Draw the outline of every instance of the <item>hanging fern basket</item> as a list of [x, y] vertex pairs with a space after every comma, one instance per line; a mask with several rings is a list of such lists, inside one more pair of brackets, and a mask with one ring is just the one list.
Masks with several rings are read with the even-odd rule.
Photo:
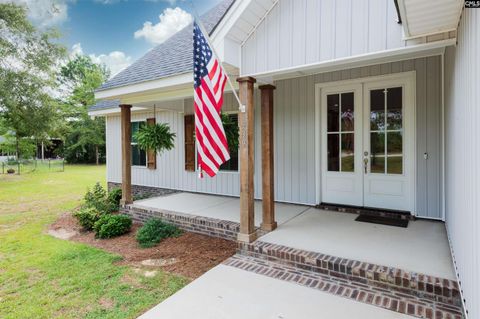
[[169, 124], [163, 123], [159, 123], [152, 125], [146, 125], [140, 128], [135, 134], [135, 138], [140, 149], [147, 151], [149, 150], [161, 154], [162, 152], [170, 150], [174, 148], [174, 140], [177, 134], [170, 132]]

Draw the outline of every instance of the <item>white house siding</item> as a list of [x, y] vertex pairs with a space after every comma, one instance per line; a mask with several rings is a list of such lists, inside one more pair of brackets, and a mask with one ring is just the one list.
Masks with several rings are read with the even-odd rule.
[[[440, 56], [332, 72], [276, 82], [274, 101], [275, 200], [316, 205], [315, 168], [315, 83], [352, 79], [416, 70], [417, 74], [417, 178], [416, 182], [417, 198], [417, 211], [420, 216], [435, 218], [441, 218], [441, 191], [440, 187], [441, 175], [441, 160]], [[195, 173], [184, 171], [184, 157], [183, 114], [170, 111], [157, 112], [157, 122], [168, 122], [177, 136], [174, 150], [166, 153], [158, 158], [156, 171], [134, 167], [132, 176], [133, 184], [239, 196], [239, 182], [238, 173], [228, 172], [220, 173], [217, 178], [200, 180]], [[107, 122], [107, 147], [108, 181], [121, 182], [120, 118], [109, 116]], [[256, 89], [255, 154], [255, 198], [261, 198], [260, 99]], [[225, 107], [228, 111], [238, 108], [231, 95], [227, 95]], [[140, 120], [151, 116], [151, 114], [134, 114], [131, 119]], [[192, 99], [185, 101], [185, 112], [192, 112]], [[428, 160], [423, 159], [425, 151], [429, 155]]]
[[458, 275], [469, 318], [473, 319], [480, 318], [480, 198], [480, 169], [477, 161], [480, 156], [480, 95], [479, 91], [480, 71], [479, 63], [480, 49], [480, 13], [478, 9], [465, 9], [459, 27], [458, 44], [456, 48], [449, 48], [446, 53], [445, 65], [446, 77], [446, 178], [446, 222]]
[[278, 2], [242, 46], [241, 74], [250, 74], [306, 64], [319, 62], [402, 47], [407, 44], [402, 39], [402, 26], [397, 23], [397, 16], [394, 1], [380, 0], [279, 0]]

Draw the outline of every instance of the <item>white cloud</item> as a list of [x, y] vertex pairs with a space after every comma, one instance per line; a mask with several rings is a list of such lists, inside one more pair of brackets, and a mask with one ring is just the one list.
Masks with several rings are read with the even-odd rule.
[[68, 19], [68, 2], [71, 2], [75, 0], [0, 0], [0, 3], [12, 3], [23, 5], [27, 7], [28, 17], [36, 24], [42, 27], [49, 27], [54, 25], [58, 25], [62, 23]]
[[156, 25], [149, 21], [145, 22], [142, 29], [138, 30], [133, 34], [136, 39], [141, 38], [145, 38], [149, 42], [155, 44], [159, 44], [165, 41], [175, 33], [182, 29], [188, 25], [193, 21], [193, 17], [187, 12], [178, 7], [174, 8], [166, 8], [159, 16], [159, 21]]
[[[132, 57], [128, 56], [123, 52], [119, 51], [112, 51], [111, 53], [98, 55], [92, 54], [87, 55], [92, 59], [93, 62], [100, 64], [105, 64], [110, 71], [112, 77], [127, 67], [132, 63]], [[70, 54], [71, 59], [77, 55], [83, 55], [84, 53], [80, 43], [76, 43], [72, 47]]]

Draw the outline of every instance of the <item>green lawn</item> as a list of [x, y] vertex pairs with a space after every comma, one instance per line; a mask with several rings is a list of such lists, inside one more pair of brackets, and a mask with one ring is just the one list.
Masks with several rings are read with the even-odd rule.
[[57, 239], [45, 234], [45, 229], [59, 214], [77, 207], [86, 189], [98, 181], [105, 183], [105, 167], [85, 166], [65, 166], [65, 172], [40, 172], [21, 175], [0, 175], [0, 318], [134, 318], [150, 307], [158, 303], [175, 292], [187, 283], [186, 279], [160, 272], [153, 278], [145, 278], [128, 267], [114, 264], [120, 257], [85, 245]]

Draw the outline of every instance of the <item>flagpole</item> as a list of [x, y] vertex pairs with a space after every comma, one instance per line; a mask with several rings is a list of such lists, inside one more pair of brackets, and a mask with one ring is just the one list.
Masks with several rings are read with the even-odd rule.
[[223, 61], [220, 60], [218, 55], [211, 41], [209, 34], [204, 27], [198, 14], [193, 4], [193, 1], [185, 1], [189, 3], [193, 14], [196, 21], [205, 38], [213, 52], [213, 53], [218, 59], [223, 69], [230, 87], [234, 96], [238, 102], [240, 112], [244, 113], [245, 111], [245, 105], [241, 102], [233, 84], [228, 73], [223, 65]]

